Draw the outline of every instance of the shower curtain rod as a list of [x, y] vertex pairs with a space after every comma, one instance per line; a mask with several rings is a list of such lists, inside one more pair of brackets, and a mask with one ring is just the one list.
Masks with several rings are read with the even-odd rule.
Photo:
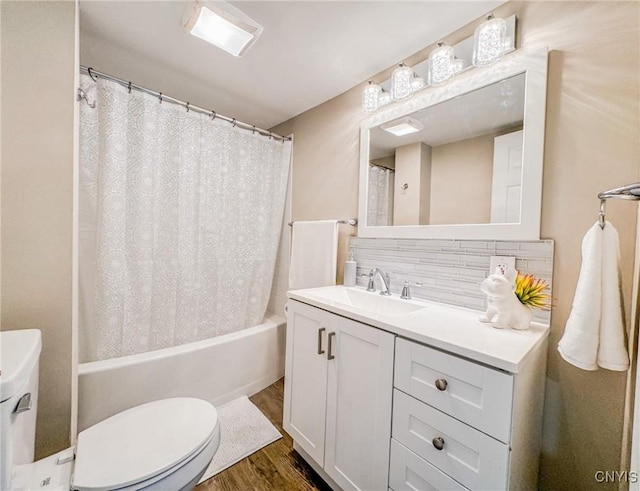
[[[98, 77], [115, 82], [125, 87], [129, 92], [133, 89], [143, 92], [158, 98], [160, 103], [165, 101], [186, 107], [187, 112], [192, 111], [207, 115], [213, 119], [219, 118], [243, 129], [250, 130], [254, 133], [258, 133], [264, 136], [278, 140], [285, 141], [291, 141], [291, 138], [279, 135], [272, 132], [238, 120], [230, 117], [219, 114], [212, 110], [208, 110], [181, 100], [165, 95], [161, 92], [154, 91], [152, 90], [96, 70], [91, 67], [80, 65], [80, 71], [86, 73], [96, 82]], [[86, 100], [86, 95], [79, 95], [79, 100], [84, 97]]]
[[395, 169], [390, 168], [383, 165], [371, 162], [369, 162], [369, 166], [370, 165], [383, 169], [387, 170], [391, 172], [395, 172]]

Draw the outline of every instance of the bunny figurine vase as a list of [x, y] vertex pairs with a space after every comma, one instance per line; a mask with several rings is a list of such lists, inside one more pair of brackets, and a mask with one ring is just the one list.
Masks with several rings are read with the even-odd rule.
[[487, 295], [487, 309], [485, 315], [480, 318], [481, 322], [491, 323], [492, 327], [503, 329], [508, 327], [521, 330], [528, 329], [531, 321], [532, 315], [531, 309], [521, 303], [515, 293], [515, 281], [517, 274], [516, 270], [512, 269], [508, 269], [503, 275], [497, 267], [495, 273], [489, 276], [481, 283], [480, 290]]

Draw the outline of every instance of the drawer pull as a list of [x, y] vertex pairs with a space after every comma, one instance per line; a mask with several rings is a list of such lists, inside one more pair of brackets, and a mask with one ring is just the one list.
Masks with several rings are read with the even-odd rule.
[[440, 451], [443, 450], [445, 442], [443, 438], [441, 437], [435, 437], [432, 441], [433, 446], [438, 450]]
[[435, 384], [436, 388], [440, 391], [445, 391], [447, 388], [448, 384], [446, 380], [444, 379], [437, 379], [435, 382]]
[[332, 338], [337, 334], [334, 332], [332, 332], [328, 334], [328, 354], [327, 359], [330, 360], [334, 359], [335, 357], [332, 353]]
[[322, 348], [322, 335], [323, 333], [326, 329], [323, 327], [318, 329], [318, 343], [317, 354], [321, 355], [325, 353], [325, 352]]

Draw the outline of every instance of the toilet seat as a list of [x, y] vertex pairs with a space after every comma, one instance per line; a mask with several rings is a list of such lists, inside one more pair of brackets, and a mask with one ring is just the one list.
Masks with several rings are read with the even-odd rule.
[[186, 464], [214, 442], [216, 446], [219, 439], [218, 417], [215, 408], [208, 402], [193, 398], [172, 398], [149, 403], [123, 411], [81, 432], [78, 437], [71, 489], [81, 491], [114, 490], [133, 487], [144, 482], [146, 486], [160, 479]]

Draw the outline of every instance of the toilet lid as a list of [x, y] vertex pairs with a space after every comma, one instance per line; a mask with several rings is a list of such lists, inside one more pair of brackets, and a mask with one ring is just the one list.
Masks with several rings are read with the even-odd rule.
[[170, 398], [141, 405], [117, 414], [79, 433], [78, 437], [72, 489], [84, 490], [115, 489], [132, 485], [151, 478], [176, 466], [206, 445], [218, 425], [217, 413], [213, 405], [204, 400], [192, 398]]

